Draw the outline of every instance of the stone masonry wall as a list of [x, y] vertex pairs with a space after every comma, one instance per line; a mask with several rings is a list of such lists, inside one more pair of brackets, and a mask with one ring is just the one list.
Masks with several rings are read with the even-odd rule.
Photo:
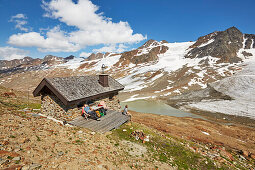
[[[55, 95], [43, 95], [41, 98], [41, 113], [47, 116], [50, 116], [58, 120], [64, 121], [64, 120], [68, 121], [72, 120], [77, 117], [81, 115], [81, 108], [78, 108], [77, 105], [68, 106], [68, 107], [63, 104]], [[121, 108], [117, 96], [113, 96], [113, 98], [109, 99], [109, 97], [105, 97], [99, 98], [95, 101], [96, 104], [100, 102], [100, 100], [104, 100], [109, 110], [116, 110], [120, 111]]]

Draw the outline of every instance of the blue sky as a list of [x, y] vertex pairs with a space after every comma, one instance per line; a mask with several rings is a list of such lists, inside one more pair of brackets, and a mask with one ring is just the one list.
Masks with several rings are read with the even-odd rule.
[[171, 42], [194, 41], [200, 36], [216, 31], [224, 30], [232, 26], [236, 26], [244, 33], [255, 33], [254, 10], [255, 0], [249, 0], [174, 0], [128, 0], [124, 1], [116, 0], [46, 0], [0, 0], [0, 23], [1, 27], [0, 44], [0, 59], [8, 59], [21, 58], [25, 56], [30, 56], [34, 58], [42, 58], [48, 54], [64, 57], [71, 55], [87, 57], [91, 52], [105, 52], [107, 51], [120, 52], [136, 48], [144, 43], [147, 39], [164, 40]]

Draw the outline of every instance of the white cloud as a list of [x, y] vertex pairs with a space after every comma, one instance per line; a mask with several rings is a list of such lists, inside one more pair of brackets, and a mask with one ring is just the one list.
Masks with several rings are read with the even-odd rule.
[[27, 19], [27, 18], [24, 14], [20, 13], [21, 14], [18, 14], [14, 16], [11, 17], [11, 20], [18, 19]]
[[[107, 17], [103, 16], [103, 13], [98, 13], [99, 7], [95, 5], [89, 0], [80, 0], [76, 3], [72, 2], [72, 0], [52, 0], [48, 2], [43, 1], [43, 7], [47, 13], [43, 16], [56, 19], [70, 26], [77, 28], [77, 31], [68, 32], [62, 31], [59, 27], [58, 31], [51, 30], [44, 36], [39, 33], [33, 32], [21, 34], [12, 35], [9, 40], [10, 44], [21, 46], [28, 46], [28, 45], [36, 47], [41, 51], [51, 51], [55, 52], [60, 51], [71, 51], [69, 52], [77, 51], [88, 46], [103, 44], [119, 44], [126, 43], [130, 44], [139, 42], [147, 38], [140, 34], [134, 34], [133, 31], [127, 22], [120, 21], [116, 23], [112, 22], [112, 19]], [[35, 35], [39, 41], [34, 41], [34, 37]], [[30, 35], [33, 34], [34, 36]]]
[[65, 32], [61, 31], [58, 26], [52, 29], [48, 32], [47, 33], [47, 38], [44, 38], [41, 34], [36, 32], [32, 32], [21, 34], [15, 34], [9, 37], [9, 39], [8, 43], [14, 45], [22, 47], [32, 47], [30, 46], [38, 47], [38, 50], [42, 52], [49, 52], [47, 51], [56, 52], [74, 52], [80, 49], [80, 47], [78, 44], [74, 44], [70, 42], [66, 39]]
[[29, 30], [29, 29], [23, 26], [28, 23], [26, 22], [28, 21], [22, 20], [16, 20], [16, 23], [15, 28], [17, 28], [23, 31], [28, 32]]
[[86, 58], [90, 56], [92, 53], [81, 52], [79, 56], [82, 57], [86, 57]]
[[22, 31], [29, 32], [27, 31], [31, 30], [31, 27], [30, 29], [24, 26], [25, 25], [27, 24], [27, 20], [26, 22], [27, 17], [23, 14], [18, 14], [16, 15], [11, 17], [11, 20], [10, 18], [9, 22], [13, 22], [16, 23], [15, 28], [20, 29]]
[[17, 48], [6, 46], [4, 47], [0, 47], [0, 59], [2, 60], [6, 60], [21, 59], [25, 57], [25, 55], [26, 57], [28, 53], [29, 52], [18, 48]]

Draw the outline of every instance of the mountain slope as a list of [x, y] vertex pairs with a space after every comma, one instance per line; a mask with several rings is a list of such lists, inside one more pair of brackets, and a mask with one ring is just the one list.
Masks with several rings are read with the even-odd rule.
[[[1, 75], [0, 84], [13, 88], [22, 88], [27, 89], [27, 86], [35, 86], [41, 81], [42, 77], [49, 76], [66, 76], [92, 74], [96, 74], [100, 73], [102, 64], [106, 66], [105, 72], [117, 79], [125, 86], [125, 91], [138, 94], [138, 97], [169, 97], [178, 95], [192, 91], [207, 88], [208, 84], [230, 76], [241, 70], [245, 66], [241, 63], [246, 61], [250, 58], [254, 58], [254, 34], [244, 34], [234, 26], [226, 30], [214, 32], [199, 38], [196, 42], [170, 43], [166, 41], [160, 41], [150, 40], [137, 49], [118, 54], [111, 53], [101, 54], [92, 54], [88, 59], [76, 58], [67, 60], [62, 58], [54, 58], [52, 63], [48, 58], [44, 68], [41, 60], [39, 65], [27, 66], [20, 70], [13, 70], [20, 67], [15, 67], [6, 74], [3, 69]], [[30, 82], [29, 84], [23, 82], [26, 80]]]

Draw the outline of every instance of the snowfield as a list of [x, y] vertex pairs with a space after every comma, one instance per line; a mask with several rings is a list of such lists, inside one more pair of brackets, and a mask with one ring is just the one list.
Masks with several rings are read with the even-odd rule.
[[255, 49], [245, 50], [253, 54], [249, 59], [245, 59], [243, 65], [243, 70], [230, 77], [225, 78], [212, 84], [212, 86], [216, 90], [231, 97], [233, 100], [208, 101], [204, 101], [197, 103], [188, 104], [188, 108], [194, 108], [199, 109], [205, 111], [216, 112], [233, 115], [239, 116], [243, 116], [255, 119]]

